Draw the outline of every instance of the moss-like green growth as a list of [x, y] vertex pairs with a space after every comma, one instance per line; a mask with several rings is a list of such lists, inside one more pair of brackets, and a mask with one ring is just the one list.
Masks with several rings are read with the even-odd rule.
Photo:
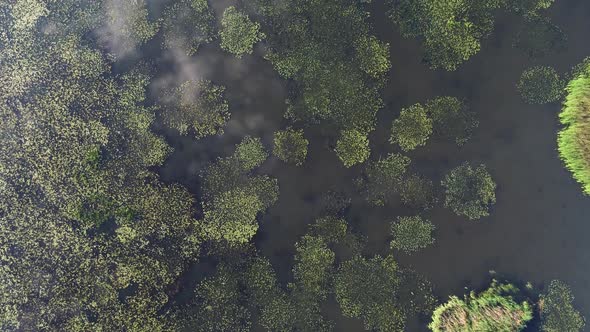
[[517, 88], [523, 99], [526, 103], [533, 104], [544, 104], [558, 101], [562, 96], [565, 83], [558, 73], [552, 67], [544, 66], [537, 66], [535, 67], [529, 68], [524, 71], [517, 85]]
[[434, 312], [429, 328], [435, 332], [473, 332], [492, 331], [515, 332], [523, 330], [526, 326], [527, 322], [531, 320], [533, 316], [532, 307], [528, 302], [524, 301], [520, 303], [515, 300], [514, 296], [518, 294], [518, 288], [510, 284], [501, 284], [495, 281], [488, 289], [479, 294], [472, 292], [463, 299], [453, 296], [450, 297], [448, 302], [438, 307]]
[[436, 193], [433, 182], [429, 179], [417, 174], [413, 174], [413, 175], [406, 177], [401, 184], [400, 191], [401, 200], [405, 205], [418, 210], [427, 210], [432, 208], [437, 201]]
[[390, 244], [392, 249], [400, 250], [406, 253], [414, 253], [431, 245], [435, 242], [432, 234], [436, 227], [429, 221], [424, 219], [419, 216], [411, 216], [409, 217], [399, 217], [397, 221], [391, 224], [391, 233], [393, 238]]
[[304, 136], [303, 130], [296, 130], [289, 128], [283, 131], [276, 131], [274, 139], [274, 147], [273, 152], [275, 156], [284, 162], [300, 166], [305, 162], [307, 156], [309, 141]]
[[370, 152], [369, 141], [367, 136], [357, 130], [352, 129], [352, 130], [343, 130], [341, 136], [337, 143], [335, 150], [338, 156], [343, 163], [345, 167], [350, 167], [364, 162], [369, 158]]
[[563, 109], [559, 116], [560, 120], [564, 127], [558, 134], [558, 148], [561, 159], [565, 162], [566, 168], [572, 172], [573, 176], [582, 186], [585, 193], [590, 195], [590, 152], [588, 149], [590, 142], [590, 64], [586, 64], [585, 68], [578, 68], [576, 77], [567, 85], [567, 95]]

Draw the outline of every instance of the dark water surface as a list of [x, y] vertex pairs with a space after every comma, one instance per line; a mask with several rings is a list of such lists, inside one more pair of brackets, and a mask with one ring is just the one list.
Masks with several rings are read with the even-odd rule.
[[[392, 67], [383, 96], [386, 107], [380, 111], [378, 129], [371, 135], [372, 159], [397, 150], [387, 142], [392, 121], [403, 107], [440, 95], [463, 97], [479, 116], [480, 126], [469, 143], [460, 149], [450, 143], [433, 142], [409, 154], [414, 169], [428, 176], [438, 183], [447, 171], [465, 161], [484, 162], [498, 184], [497, 201], [490, 217], [472, 223], [438, 207], [426, 215], [437, 225], [435, 245], [412, 256], [397, 255], [401, 265], [413, 267], [434, 282], [436, 295], [442, 300], [451, 294], [463, 294], [466, 288], [482, 288], [490, 281], [490, 271], [516, 282], [531, 282], [540, 289], [552, 279], [561, 279], [570, 285], [576, 297], [575, 305], [590, 319], [590, 206], [590, 198], [582, 195], [580, 186], [573, 181], [557, 156], [556, 137], [560, 105], [531, 106], [522, 102], [514, 86], [525, 67], [537, 64], [553, 65], [562, 74], [590, 54], [590, 0], [558, 0], [549, 12], [554, 22], [568, 34], [568, 50], [535, 61], [511, 46], [520, 21], [514, 17], [500, 17], [493, 35], [484, 42], [481, 52], [454, 72], [432, 71], [423, 63], [420, 42], [401, 38], [397, 28], [388, 22], [381, 0], [371, 5], [372, 21], [378, 37], [390, 43]], [[318, 215], [318, 198], [329, 189], [343, 191], [354, 199], [346, 217], [354, 229], [368, 236], [368, 254], [387, 254], [389, 223], [398, 216], [416, 213], [395, 202], [383, 208], [370, 208], [356, 192], [352, 183], [363, 167], [344, 168], [330, 148], [331, 142], [323, 136], [320, 128], [309, 128], [305, 133], [311, 143], [307, 162], [299, 168], [286, 165], [272, 157], [259, 171], [278, 178], [281, 190], [280, 200], [263, 218], [256, 244], [263, 254], [270, 258], [283, 282], [288, 282], [294, 251], [294, 244]], [[170, 133], [165, 133], [175, 151], [162, 170], [163, 180], [180, 182], [199, 196], [198, 170], [214, 158], [231, 154], [233, 145], [245, 135], [259, 136], [271, 149], [273, 132], [288, 123], [281, 117], [285, 110], [286, 84], [260, 55], [246, 56], [240, 60], [222, 52], [216, 43], [202, 48], [196, 57], [179, 64], [169, 63], [160, 83], [186, 74], [203, 76], [227, 87], [227, 95], [233, 116], [223, 136], [197, 141]], [[332, 299], [326, 308], [326, 315], [335, 321], [337, 331], [362, 331], [362, 323], [342, 318], [336, 303]], [[412, 322], [407, 331], [426, 330], [425, 323]], [[230, 1], [214, 6], [221, 11]]]

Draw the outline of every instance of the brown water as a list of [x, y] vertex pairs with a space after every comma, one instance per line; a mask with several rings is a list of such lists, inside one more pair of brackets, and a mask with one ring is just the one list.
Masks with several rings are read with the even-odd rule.
[[[564, 73], [590, 53], [590, 0], [559, 0], [549, 11], [551, 18], [569, 35], [568, 49], [556, 55], [533, 61], [511, 46], [519, 21], [512, 17], [501, 17], [492, 36], [484, 42], [482, 51], [455, 72], [433, 71], [421, 62], [422, 49], [417, 41], [403, 39], [385, 16], [381, 0], [371, 5], [372, 19], [377, 35], [391, 44], [392, 67], [388, 84], [382, 93], [387, 106], [379, 112], [379, 127], [371, 136], [372, 159], [396, 150], [387, 142], [392, 119], [396, 117], [402, 107], [440, 95], [451, 95], [466, 99], [479, 118], [480, 126], [470, 142], [460, 150], [452, 144], [432, 142], [412, 153], [413, 167], [438, 182], [449, 169], [465, 161], [484, 162], [498, 184], [497, 201], [491, 216], [473, 223], [440, 207], [426, 214], [437, 226], [436, 245], [412, 256], [399, 255], [400, 264], [414, 268], [428, 277], [436, 286], [436, 295], [442, 299], [451, 294], [463, 294], [464, 287], [479, 288], [489, 282], [491, 269], [499, 276], [518, 282], [530, 281], [538, 288], [553, 279], [560, 279], [571, 285], [576, 297], [575, 305], [590, 319], [590, 207], [590, 197], [585, 197], [557, 157], [556, 138], [560, 105], [530, 106], [521, 101], [514, 85], [525, 67], [535, 64], [548, 64]], [[295, 243], [318, 214], [318, 197], [329, 189], [344, 191], [354, 199], [346, 217], [354, 228], [368, 236], [368, 253], [386, 254], [388, 247], [388, 223], [398, 216], [414, 213], [396, 202], [384, 208], [370, 208], [355, 191], [351, 180], [359, 175], [362, 167], [344, 168], [330, 149], [330, 143], [322, 136], [320, 128], [309, 128], [305, 133], [311, 142], [308, 161], [303, 167], [292, 167], [272, 158], [259, 171], [278, 178], [281, 190], [280, 200], [264, 217], [255, 242], [262, 253], [270, 258], [284, 283], [288, 280]], [[281, 116], [285, 110], [285, 84], [259, 54], [239, 60], [221, 52], [215, 43], [202, 48], [196, 58], [186, 60], [182, 65], [162, 64], [168, 69], [158, 77], [175, 80], [182, 75], [204, 76], [226, 86], [233, 117], [224, 136], [197, 141], [165, 132], [175, 151], [162, 170], [163, 180], [180, 182], [199, 195], [198, 171], [208, 160], [231, 154], [233, 145], [245, 135], [259, 136], [271, 148], [272, 132], [288, 124]], [[341, 318], [336, 302], [332, 301], [326, 306], [326, 314], [337, 323], [336, 331], [363, 331], [360, 321]], [[425, 331], [425, 323], [412, 322], [407, 331]]]

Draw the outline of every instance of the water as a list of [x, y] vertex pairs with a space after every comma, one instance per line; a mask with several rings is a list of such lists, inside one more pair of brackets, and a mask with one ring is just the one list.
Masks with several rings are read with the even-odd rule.
[[[465, 288], [483, 288], [490, 280], [490, 270], [515, 282], [531, 282], [540, 289], [552, 279], [561, 279], [570, 285], [576, 297], [575, 305], [590, 320], [590, 242], [586, 239], [590, 231], [590, 198], [583, 196], [579, 185], [575, 183], [558, 158], [556, 148], [557, 116], [561, 105], [530, 106], [522, 102], [515, 86], [524, 68], [536, 64], [552, 65], [563, 74], [589, 54], [590, 2], [583, 0], [560, 0], [549, 11], [552, 20], [568, 34], [568, 50], [534, 61], [511, 46], [519, 21], [514, 17], [503, 16], [498, 19], [494, 34], [483, 43], [482, 51], [455, 72], [433, 71], [421, 62], [422, 51], [419, 42], [402, 38], [385, 16], [381, 0], [371, 5], [372, 21], [378, 37], [390, 43], [392, 67], [383, 96], [386, 107], [380, 111], [378, 129], [371, 135], [372, 159], [397, 150], [387, 142], [392, 121], [403, 107], [440, 95], [463, 97], [479, 116], [480, 126], [469, 143], [460, 149], [450, 143], [432, 142], [410, 154], [414, 168], [438, 183], [447, 171], [465, 161], [484, 162], [498, 184], [497, 201], [490, 217], [473, 223], [440, 207], [426, 214], [437, 227], [435, 245], [412, 256], [397, 255], [401, 265], [411, 266], [434, 282], [436, 295], [442, 300], [451, 294], [464, 294]], [[309, 128], [305, 133], [311, 143], [307, 163], [299, 168], [286, 165], [271, 157], [259, 171], [278, 178], [281, 189], [280, 201], [264, 216], [255, 243], [262, 253], [271, 259], [283, 283], [289, 280], [294, 244], [318, 215], [318, 197], [329, 189], [343, 191], [354, 200], [346, 216], [353, 228], [368, 236], [367, 254], [387, 254], [389, 222], [398, 216], [415, 213], [394, 202], [385, 208], [369, 208], [355, 190], [351, 180], [360, 175], [361, 167], [344, 168], [330, 148], [332, 143], [323, 136], [320, 128]], [[231, 154], [233, 145], [245, 135], [260, 136], [270, 149], [272, 145], [272, 133], [288, 123], [281, 117], [285, 109], [286, 85], [259, 54], [239, 60], [221, 52], [216, 44], [202, 47], [192, 67], [166, 65], [169, 70], [201, 75], [226, 86], [233, 117], [224, 136], [197, 141], [162, 130], [175, 151], [161, 171], [164, 181], [182, 183], [199, 196], [198, 170], [208, 161]], [[342, 318], [333, 299], [325, 307], [327, 316], [336, 321], [336, 331], [362, 331], [361, 322]], [[408, 331], [425, 330], [425, 323], [411, 322]], [[159, 73], [160, 79], [170, 72]]]

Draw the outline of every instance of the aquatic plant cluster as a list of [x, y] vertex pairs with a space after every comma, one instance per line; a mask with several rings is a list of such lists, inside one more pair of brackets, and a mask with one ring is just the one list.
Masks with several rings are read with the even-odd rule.
[[[573, 294], [565, 282], [553, 281], [545, 291], [521, 290], [512, 283], [493, 281], [489, 289], [440, 303], [428, 278], [400, 263], [399, 257], [436, 248], [438, 224], [427, 215], [434, 209], [446, 207], [461, 222], [489, 217], [498, 194], [493, 170], [475, 160], [441, 169], [439, 179], [420, 173], [414, 157], [431, 143], [446, 144], [457, 150], [468, 145], [481, 123], [467, 101], [447, 94], [401, 107], [388, 125], [389, 153], [375, 157], [373, 137], [391, 65], [389, 44], [379, 39], [370, 22], [370, 0], [244, 0], [220, 9], [207, 0], [173, 0], [160, 5], [146, 0], [9, 0], [0, 2], [0, 290], [0, 331], [249, 331], [257, 327], [270, 331], [335, 331], [336, 325], [324, 307], [334, 301], [343, 317], [358, 320], [367, 331], [403, 331], [411, 319], [430, 316], [432, 331], [520, 331], [534, 322], [544, 331], [582, 331], [585, 321], [575, 307]], [[213, 47], [236, 63], [256, 58], [267, 63], [288, 88], [282, 127], [272, 128], [270, 145], [264, 137], [243, 134], [231, 144], [231, 151], [217, 151], [194, 171], [195, 187], [162, 180], [161, 170], [173, 152], [169, 135], [195, 144], [227, 138], [235, 107], [226, 87], [210, 78], [179, 74], [172, 80], [154, 80], [161, 65], [141, 52], [148, 49], [186, 63], [199, 58], [204, 47]], [[388, 0], [388, 15], [406, 37], [416, 37], [424, 44], [426, 61], [431, 67], [454, 70], [480, 50], [482, 40], [492, 32], [497, 9], [507, 9], [549, 36], [519, 34], [518, 46], [534, 56], [545, 54], [562, 39], [543, 14], [553, 0]], [[283, 259], [289, 267], [280, 271], [259, 247], [261, 219], [290, 188], [266, 171], [268, 164], [298, 170], [309, 168], [314, 145], [309, 133], [318, 128], [337, 167], [357, 175], [350, 179], [360, 199], [339, 191], [326, 191], [313, 220], [292, 244], [294, 257]], [[590, 140], [590, 65], [589, 61], [575, 69], [560, 118], [565, 127], [559, 134], [559, 152], [568, 167], [590, 195], [590, 158], [587, 147]], [[387, 248], [381, 254], [371, 253], [367, 237], [348, 212], [357, 204], [395, 212], [391, 205], [399, 201], [405, 214], [384, 221], [390, 230]], [[562, 97], [563, 79], [550, 67], [533, 67], [525, 71], [516, 88], [527, 103], [553, 103]]]

